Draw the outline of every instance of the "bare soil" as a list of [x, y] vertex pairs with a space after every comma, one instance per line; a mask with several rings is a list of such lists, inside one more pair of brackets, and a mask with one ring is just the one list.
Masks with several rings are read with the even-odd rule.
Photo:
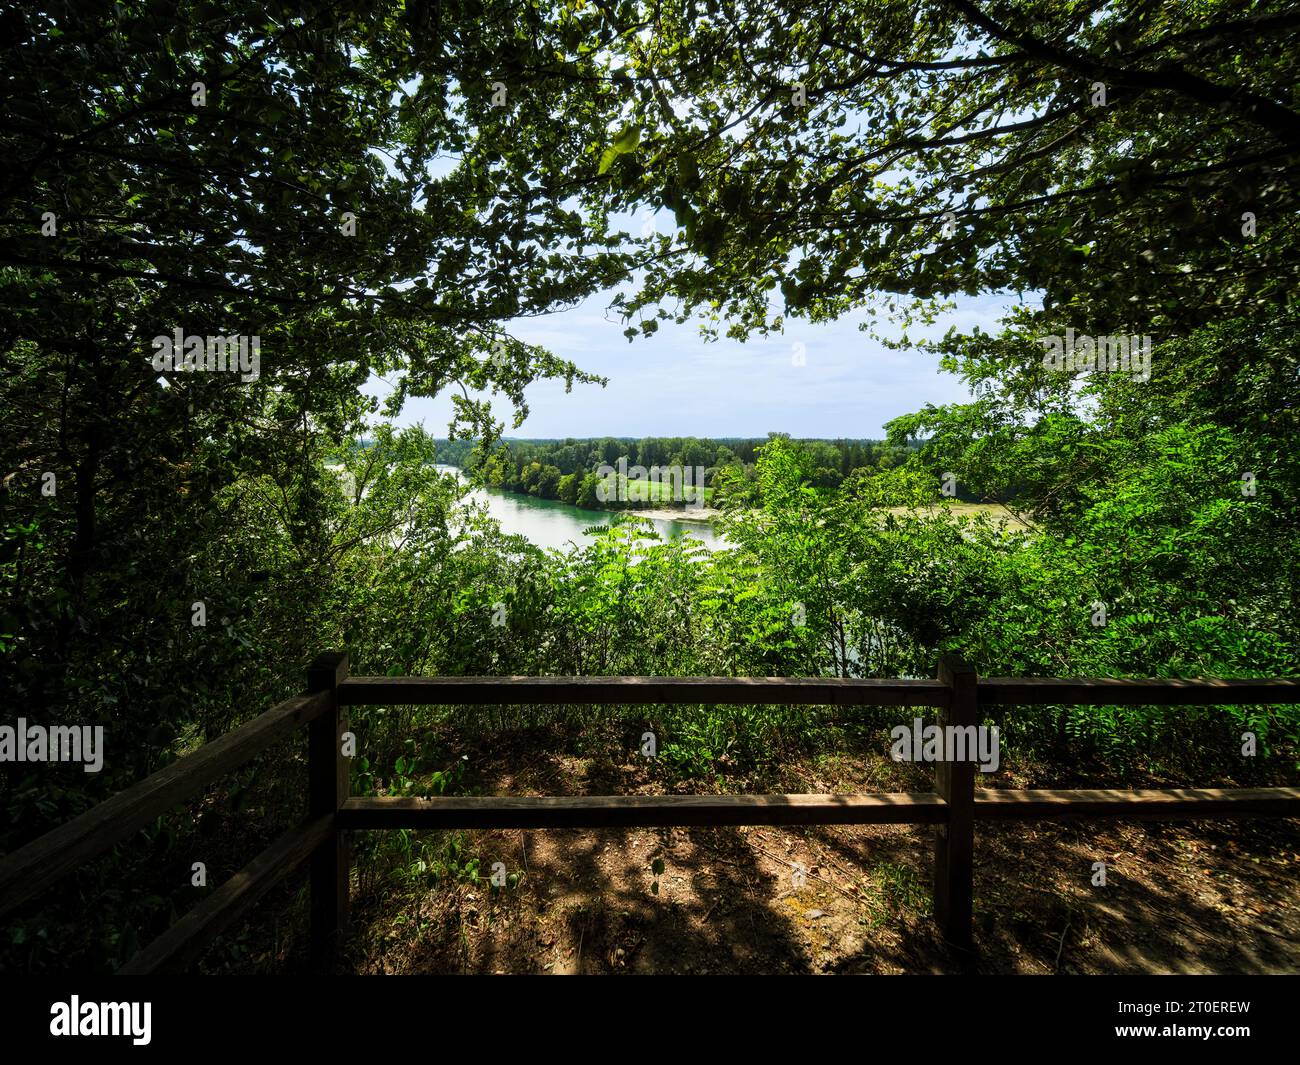
[[[1300, 973], [1300, 825], [1295, 820], [1179, 823], [1029, 823], [981, 826], [976, 832], [976, 953], [961, 957], [944, 945], [930, 917], [933, 830], [918, 825], [463, 832], [463, 849], [480, 857], [484, 876], [496, 861], [520, 876], [514, 888], [492, 889], [483, 881], [371, 889], [355, 898], [346, 969], [358, 973], [590, 974], [595, 973]], [[503, 750], [499, 747], [478, 752], [482, 792], [502, 794], [610, 794], [664, 791], [642, 761]], [[785, 791], [844, 793], [915, 788], [916, 782], [900, 784], [894, 762], [824, 757], [781, 767]], [[1093, 862], [1107, 862], [1106, 886], [1094, 886]], [[675, 790], [704, 791], [696, 781]]]

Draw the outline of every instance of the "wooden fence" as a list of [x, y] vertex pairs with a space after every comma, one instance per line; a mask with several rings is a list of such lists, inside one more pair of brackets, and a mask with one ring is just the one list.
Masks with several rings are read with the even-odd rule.
[[1300, 788], [1116, 790], [976, 790], [974, 761], [937, 762], [934, 792], [843, 795], [794, 795], [511, 797], [352, 797], [343, 743], [350, 705], [478, 705], [749, 704], [933, 707], [940, 725], [979, 726], [981, 707], [996, 705], [1300, 704], [1300, 679], [1109, 679], [981, 678], [956, 656], [942, 658], [935, 681], [820, 678], [496, 677], [389, 678], [349, 676], [346, 653], [321, 655], [308, 669], [306, 690], [0, 860], [0, 914], [8, 912], [72, 870], [149, 824], [302, 725], [309, 729], [308, 815], [118, 970], [124, 975], [185, 969], [278, 881], [309, 860], [312, 955], [324, 967], [333, 956], [347, 917], [350, 873], [348, 832], [373, 829], [534, 829], [605, 827], [906, 823], [935, 825], [934, 914], [947, 942], [960, 949], [971, 949], [974, 828], [976, 821], [1100, 818], [1169, 820], [1250, 816], [1300, 817]]

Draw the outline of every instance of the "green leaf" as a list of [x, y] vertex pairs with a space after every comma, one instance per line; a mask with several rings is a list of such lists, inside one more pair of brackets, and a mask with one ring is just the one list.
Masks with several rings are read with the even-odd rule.
[[634, 151], [640, 142], [641, 132], [638, 126], [632, 126], [624, 130], [616, 137], [611, 145], [602, 155], [598, 171], [602, 175], [608, 171], [619, 157]]
[[630, 126], [616, 137], [612, 146], [621, 154], [634, 150], [640, 144], [641, 132], [639, 126]]

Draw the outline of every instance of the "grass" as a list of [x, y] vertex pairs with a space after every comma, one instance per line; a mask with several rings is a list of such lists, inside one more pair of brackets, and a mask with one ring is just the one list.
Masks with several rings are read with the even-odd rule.
[[606, 498], [610, 501], [641, 503], [672, 503], [695, 502], [702, 496], [703, 504], [708, 505], [713, 497], [713, 488], [683, 487], [679, 478], [664, 477], [662, 481], [623, 479], [614, 474], [607, 477], [601, 482]]

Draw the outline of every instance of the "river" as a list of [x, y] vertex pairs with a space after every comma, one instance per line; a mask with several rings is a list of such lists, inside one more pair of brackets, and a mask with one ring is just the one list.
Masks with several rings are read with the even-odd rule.
[[[586, 534], [583, 530], [596, 525], [609, 525], [614, 513], [610, 511], [579, 508], [559, 501], [542, 499], [493, 489], [478, 488], [471, 491], [469, 498], [486, 503], [489, 514], [497, 520], [505, 533], [521, 535], [538, 547], [565, 549], [570, 542], [581, 546], [594, 542], [595, 536]], [[650, 520], [661, 537], [670, 538], [686, 534], [698, 539], [711, 551], [725, 547], [724, 542], [708, 522], [672, 520], [652, 518]], [[456, 468], [440, 464], [437, 468], [442, 472], [455, 474], [462, 483], [466, 480]]]

